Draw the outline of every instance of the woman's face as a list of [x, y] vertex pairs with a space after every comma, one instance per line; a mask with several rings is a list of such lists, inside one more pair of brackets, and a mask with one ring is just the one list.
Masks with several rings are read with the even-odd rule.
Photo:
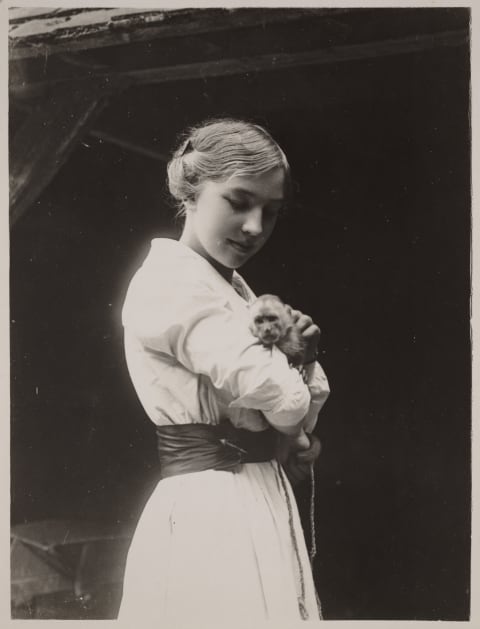
[[284, 173], [282, 168], [276, 168], [265, 173], [254, 176], [236, 176], [220, 182], [208, 180], [202, 184], [195, 201], [187, 203], [187, 214], [185, 227], [181, 240], [209, 261], [221, 271], [230, 271], [241, 266], [257, 252], [269, 238], [277, 220], [278, 214], [284, 203]]

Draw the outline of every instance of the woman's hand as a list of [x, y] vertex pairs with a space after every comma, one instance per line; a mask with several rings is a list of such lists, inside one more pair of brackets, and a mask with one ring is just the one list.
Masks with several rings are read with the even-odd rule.
[[308, 435], [309, 443], [310, 441], [308, 448], [298, 450], [292, 454], [300, 464], [301, 463], [309, 464], [308, 465], [316, 460], [319, 456], [321, 452], [321, 443], [318, 437], [312, 434]]
[[296, 484], [307, 478], [310, 474], [310, 467], [312, 463], [314, 463], [319, 456], [321, 451], [321, 442], [315, 435], [311, 434], [308, 436], [310, 443], [308, 448], [294, 451], [291, 450], [288, 457], [284, 463], [284, 468], [291, 483]]
[[300, 432], [297, 436], [290, 438], [290, 449], [295, 452], [300, 451], [304, 451], [309, 449], [311, 443], [309, 437], [302, 428]]
[[318, 352], [318, 346], [321, 332], [319, 327], [315, 324], [313, 322], [312, 318], [298, 310], [293, 309], [288, 305], [285, 306], [292, 317], [294, 324], [300, 332], [302, 337], [305, 341], [306, 345], [305, 349], [303, 362], [304, 364], [312, 362], [316, 359]]

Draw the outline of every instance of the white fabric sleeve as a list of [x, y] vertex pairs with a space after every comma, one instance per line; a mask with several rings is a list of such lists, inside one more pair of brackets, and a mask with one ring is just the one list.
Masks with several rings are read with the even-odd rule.
[[264, 348], [248, 329], [248, 317], [231, 310], [227, 299], [205, 286], [199, 286], [197, 282], [192, 282], [192, 286], [182, 285], [180, 293], [178, 285], [165, 286], [164, 282], [152, 292], [152, 278], [147, 282], [138, 275], [130, 286], [122, 314], [124, 326], [139, 339], [146, 348], [173, 356], [190, 371], [208, 376], [215, 388], [222, 391], [231, 407], [253, 408], [262, 411], [267, 421], [276, 429], [290, 435], [297, 434], [310, 407], [311, 394], [297, 370], [290, 367], [285, 356], [275, 347], [271, 349]]

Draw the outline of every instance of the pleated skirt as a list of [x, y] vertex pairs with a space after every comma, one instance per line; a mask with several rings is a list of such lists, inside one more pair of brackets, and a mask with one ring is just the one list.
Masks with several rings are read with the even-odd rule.
[[128, 553], [119, 619], [134, 626], [143, 619], [151, 626], [165, 627], [222, 625], [228, 627], [238, 624], [248, 626], [262, 621], [295, 622], [302, 620], [301, 606], [310, 621], [319, 621], [319, 613], [309, 558], [294, 496], [288, 480], [276, 461], [244, 464], [235, 472], [209, 470], [170, 477], [159, 481], [141, 515]]

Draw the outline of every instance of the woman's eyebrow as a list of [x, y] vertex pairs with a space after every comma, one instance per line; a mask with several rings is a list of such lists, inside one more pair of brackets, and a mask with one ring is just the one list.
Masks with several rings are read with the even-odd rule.
[[[256, 198], [258, 195], [250, 190], [238, 186], [229, 189], [228, 192], [238, 193], [243, 194], [251, 198]], [[270, 198], [269, 197], [268, 202], [284, 202], [285, 198], [282, 196], [283, 197], [274, 198]]]

